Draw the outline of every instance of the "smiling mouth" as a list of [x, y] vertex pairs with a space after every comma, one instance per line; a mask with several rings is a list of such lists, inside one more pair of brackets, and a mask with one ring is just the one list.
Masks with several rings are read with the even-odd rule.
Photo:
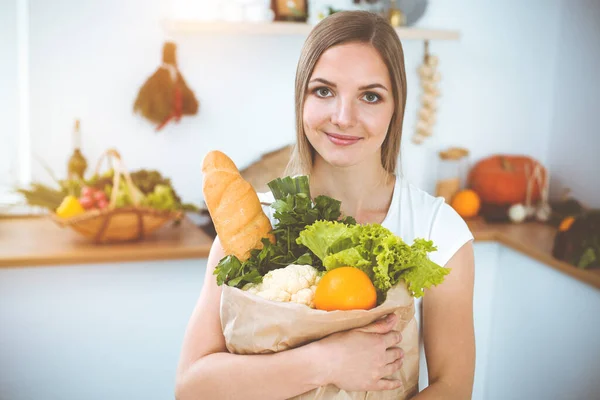
[[342, 135], [330, 133], [325, 132], [325, 133], [330, 141], [335, 144], [338, 145], [344, 146], [349, 145], [356, 143], [362, 139], [361, 137], [350, 136], [346, 135]]

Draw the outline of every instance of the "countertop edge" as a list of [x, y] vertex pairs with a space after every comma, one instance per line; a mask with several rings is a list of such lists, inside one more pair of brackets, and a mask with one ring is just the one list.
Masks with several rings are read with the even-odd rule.
[[[170, 246], [169, 242], [159, 241], [155, 243], [144, 242], [139, 247], [131, 246], [124, 248], [112, 247], [106, 251], [51, 252], [51, 253], [0, 255], [0, 268], [19, 268], [51, 266], [61, 266], [91, 264], [100, 264], [126, 262], [160, 261], [208, 258], [213, 239], [198, 228], [188, 223], [184, 229], [191, 229], [192, 239], [187, 238], [186, 243], [179, 243], [177, 239], [171, 238], [171, 242], [178, 244]], [[581, 269], [553, 257], [545, 246], [536, 246], [517, 236], [511, 237], [510, 232], [492, 225], [479, 224], [473, 226], [472, 230], [475, 242], [494, 242], [505, 246], [526, 256], [536, 260], [560, 272], [600, 290], [600, 271], [593, 271]]]
[[184, 250], [178, 249], [169, 250], [167, 249], [158, 249], [155, 251], [149, 251], [125, 253], [110, 256], [102, 255], [64, 256], [58, 255], [54, 257], [44, 256], [10, 257], [0, 258], [0, 268], [51, 266], [60, 266], [90, 264], [97, 264], [121, 262], [162, 261], [201, 258], [207, 258], [210, 250], [210, 246], [205, 248], [191, 249]]
[[503, 245], [512, 250], [543, 263], [547, 266], [578, 280], [594, 287], [600, 290], [600, 274], [595, 274], [586, 270], [580, 269], [575, 266], [559, 260], [546, 252], [517, 240], [502, 232], [498, 232], [491, 229], [474, 234], [475, 242], [494, 242]]

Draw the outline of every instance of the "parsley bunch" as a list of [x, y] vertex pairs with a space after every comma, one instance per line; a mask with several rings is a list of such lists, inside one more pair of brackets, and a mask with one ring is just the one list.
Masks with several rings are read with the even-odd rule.
[[[248, 260], [243, 262], [233, 255], [227, 256], [220, 260], [214, 271], [219, 286], [224, 283], [228, 285], [241, 288], [247, 283], [260, 283], [267, 272], [293, 264], [310, 265], [320, 270], [325, 270], [321, 259], [305, 246], [297, 243], [300, 232], [310, 225], [319, 220], [326, 221], [338, 221], [341, 215], [340, 207], [342, 202], [326, 196], [321, 196], [311, 199], [309, 187], [309, 181], [307, 176], [278, 178], [268, 183], [275, 200], [271, 206], [274, 210], [274, 218], [278, 221], [271, 232], [277, 241], [273, 244], [266, 238], [262, 239], [263, 249], [253, 249]], [[346, 217], [341, 222], [350, 225], [357, 224], [353, 217]]]

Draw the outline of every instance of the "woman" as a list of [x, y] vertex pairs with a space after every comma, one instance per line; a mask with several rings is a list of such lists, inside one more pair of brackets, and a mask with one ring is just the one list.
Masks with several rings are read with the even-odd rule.
[[[434, 262], [452, 269], [442, 284], [427, 291], [423, 301], [422, 331], [430, 385], [417, 395], [416, 399], [470, 399], [473, 383], [475, 351], [472, 312], [473, 280], [474, 270], [472, 236], [463, 220], [440, 198], [435, 198], [405, 182], [396, 174], [406, 97], [406, 82], [402, 47], [394, 30], [383, 18], [364, 12], [340, 12], [328, 17], [313, 29], [306, 42], [299, 61], [296, 80], [297, 147], [288, 173], [309, 173], [312, 196], [328, 195], [341, 201], [343, 214], [354, 216], [359, 223], [380, 223], [410, 243], [416, 236], [433, 240], [439, 250], [430, 256]], [[394, 315], [363, 328], [340, 333], [292, 350], [268, 355], [235, 355], [227, 352], [221, 328], [219, 309], [221, 290], [214, 280], [213, 269], [224, 254], [217, 237], [210, 251], [204, 285], [186, 332], [178, 372], [177, 399], [286, 399], [328, 384], [347, 390], [388, 390], [400, 387], [400, 381], [385, 379], [402, 367], [402, 336], [393, 329], [396, 323]]]

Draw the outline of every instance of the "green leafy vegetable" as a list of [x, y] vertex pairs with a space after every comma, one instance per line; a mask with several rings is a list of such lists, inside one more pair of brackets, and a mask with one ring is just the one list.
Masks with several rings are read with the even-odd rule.
[[[275, 210], [273, 215], [277, 222], [271, 232], [275, 237], [277, 243], [273, 244], [266, 239], [262, 240], [263, 245], [262, 249], [255, 249], [251, 251], [249, 259], [242, 262], [234, 256], [227, 256], [220, 260], [214, 271], [219, 285], [224, 283], [230, 286], [241, 287], [248, 283], [259, 283], [263, 276], [268, 272], [275, 269], [285, 267], [292, 263], [310, 265], [320, 270], [324, 270], [321, 259], [305, 246], [296, 242], [301, 231], [318, 220], [332, 221], [340, 219], [341, 213], [340, 208], [341, 202], [326, 196], [319, 196], [312, 200], [309, 189], [309, 181], [307, 176], [300, 176], [295, 178], [289, 177], [275, 179], [268, 184], [276, 201], [270, 206]], [[344, 223], [350, 225], [357, 224], [351, 216], [343, 219]]]
[[340, 240], [338, 239], [350, 239], [350, 232], [347, 226], [342, 223], [336, 223], [329, 221], [319, 221], [308, 226], [300, 231], [296, 242], [305, 246], [311, 250], [316, 256], [322, 260], [324, 260], [328, 254], [328, 251], [332, 244], [337, 244]]
[[324, 266], [329, 270], [343, 266], [353, 266], [366, 272], [371, 279], [378, 293], [378, 298], [380, 302], [384, 299], [387, 291], [401, 280], [406, 282], [409, 292], [415, 297], [423, 296], [423, 290], [443, 282], [445, 276], [451, 271], [430, 261], [427, 254], [437, 250], [432, 241], [417, 239], [410, 246], [389, 230], [378, 224], [354, 225], [347, 225], [341, 222], [318, 221], [300, 232], [297, 242], [307, 247], [322, 260]]
[[413, 297], [422, 297], [425, 289], [442, 283], [449, 270], [438, 265], [427, 258], [429, 253], [437, 250], [432, 241], [417, 238], [411, 246], [380, 224], [358, 225], [352, 216], [341, 220], [340, 201], [322, 195], [311, 200], [307, 176], [289, 177], [272, 181], [268, 184], [276, 200], [272, 205], [277, 222], [272, 232], [277, 240], [274, 245], [265, 237], [262, 249], [253, 249], [249, 259], [242, 262], [234, 256], [224, 257], [218, 264], [214, 272], [217, 277], [217, 283], [241, 288], [247, 283], [260, 283], [263, 276], [272, 270], [294, 264], [311, 265], [321, 271], [326, 271], [343, 266], [352, 266], [367, 272], [377, 291], [379, 304], [383, 301], [388, 290], [403, 279]]

